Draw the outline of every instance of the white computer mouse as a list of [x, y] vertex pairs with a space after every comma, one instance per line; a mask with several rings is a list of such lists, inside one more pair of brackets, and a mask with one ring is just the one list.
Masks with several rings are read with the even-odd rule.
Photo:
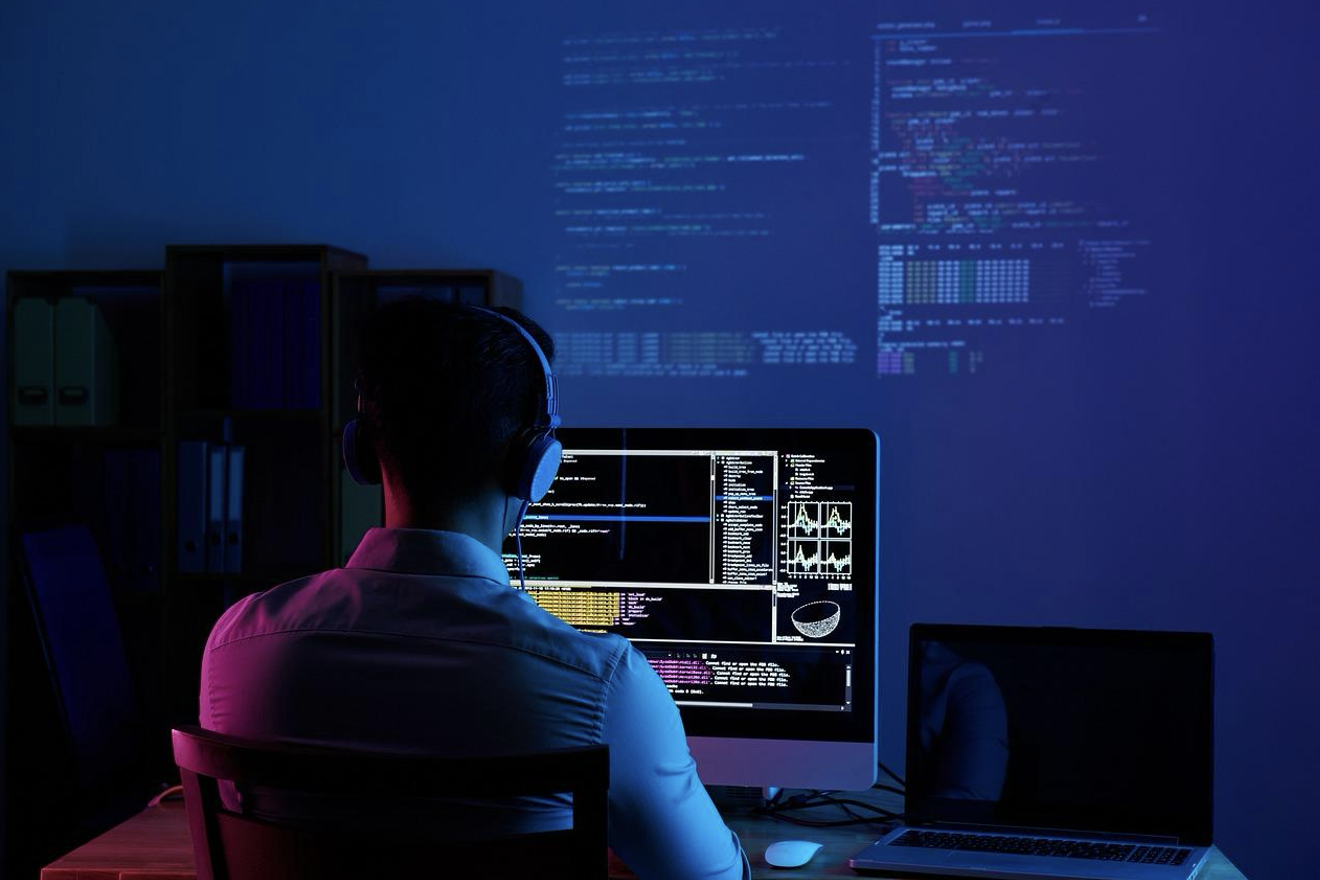
[[764, 855], [765, 862], [773, 867], [794, 868], [807, 864], [823, 844], [800, 840], [788, 840], [772, 843], [766, 849]]

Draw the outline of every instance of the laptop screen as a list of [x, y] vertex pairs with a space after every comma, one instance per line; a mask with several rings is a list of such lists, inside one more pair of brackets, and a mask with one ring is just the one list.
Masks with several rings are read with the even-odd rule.
[[1212, 836], [1213, 692], [1213, 643], [1210, 634], [915, 624], [910, 643], [907, 776], [909, 816], [916, 822], [966, 823], [1177, 838], [1184, 843], [1209, 845]]

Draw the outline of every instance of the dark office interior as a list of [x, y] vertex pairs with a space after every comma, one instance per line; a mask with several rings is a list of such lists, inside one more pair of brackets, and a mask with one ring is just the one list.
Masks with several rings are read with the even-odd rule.
[[[202, 648], [219, 615], [248, 594], [346, 563], [366, 529], [383, 522], [380, 492], [352, 484], [340, 459], [341, 428], [357, 413], [357, 327], [375, 307], [407, 294], [523, 311], [552, 334], [564, 429], [871, 429], [880, 440], [877, 512], [873, 594], [878, 759], [901, 776], [907, 763], [909, 628], [915, 623], [1211, 633], [1213, 647], [1213, 839], [1232, 878], [1311, 877], [1320, 730], [1314, 639], [1320, 620], [1320, 399], [1317, 126], [1319, 12], [1304, 4], [854, 0], [825, 4], [440, 2], [57, 3], [10, 0], [0, 12], [0, 268], [4, 285], [6, 400], [0, 755], [2, 874], [25, 879], [143, 809], [178, 778], [169, 731], [197, 723]], [[833, 606], [778, 625], [809, 640], [834, 629]], [[765, 876], [764, 842], [746, 848], [754, 876]], [[810, 835], [786, 823], [779, 838]]]

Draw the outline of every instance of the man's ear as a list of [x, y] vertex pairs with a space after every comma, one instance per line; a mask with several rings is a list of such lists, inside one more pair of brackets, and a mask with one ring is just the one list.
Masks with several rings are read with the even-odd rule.
[[500, 489], [517, 500], [517, 493], [526, 457], [526, 448], [527, 430], [521, 429], [514, 432], [504, 444], [500, 452], [498, 474]]

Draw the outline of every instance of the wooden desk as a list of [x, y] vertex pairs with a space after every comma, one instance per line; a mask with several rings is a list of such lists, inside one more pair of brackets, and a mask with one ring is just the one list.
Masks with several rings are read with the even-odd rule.
[[183, 801], [166, 801], [156, 807], [150, 807], [42, 869], [41, 880], [196, 880], [196, 871]]
[[[149, 808], [41, 870], [41, 880], [197, 880], [183, 803], [169, 800], [157, 807]], [[832, 877], [860, 877], [846, 866], [847, 859], [877, 839], [876, 831], [853, 828], [811, 829], [756, 816], [729, 814], [728, 824], [738, 833], [751, 860], [754, 877], [773, 877], [779, 880], [814, 880]], [[794, 870], [768, 868], [762, 857], [767, 844], [783, 839], [809, 839], [825, 844], [808, 865]], [[1216, 848], [1197, 880], [1246, 880], [1239, 870]]]

